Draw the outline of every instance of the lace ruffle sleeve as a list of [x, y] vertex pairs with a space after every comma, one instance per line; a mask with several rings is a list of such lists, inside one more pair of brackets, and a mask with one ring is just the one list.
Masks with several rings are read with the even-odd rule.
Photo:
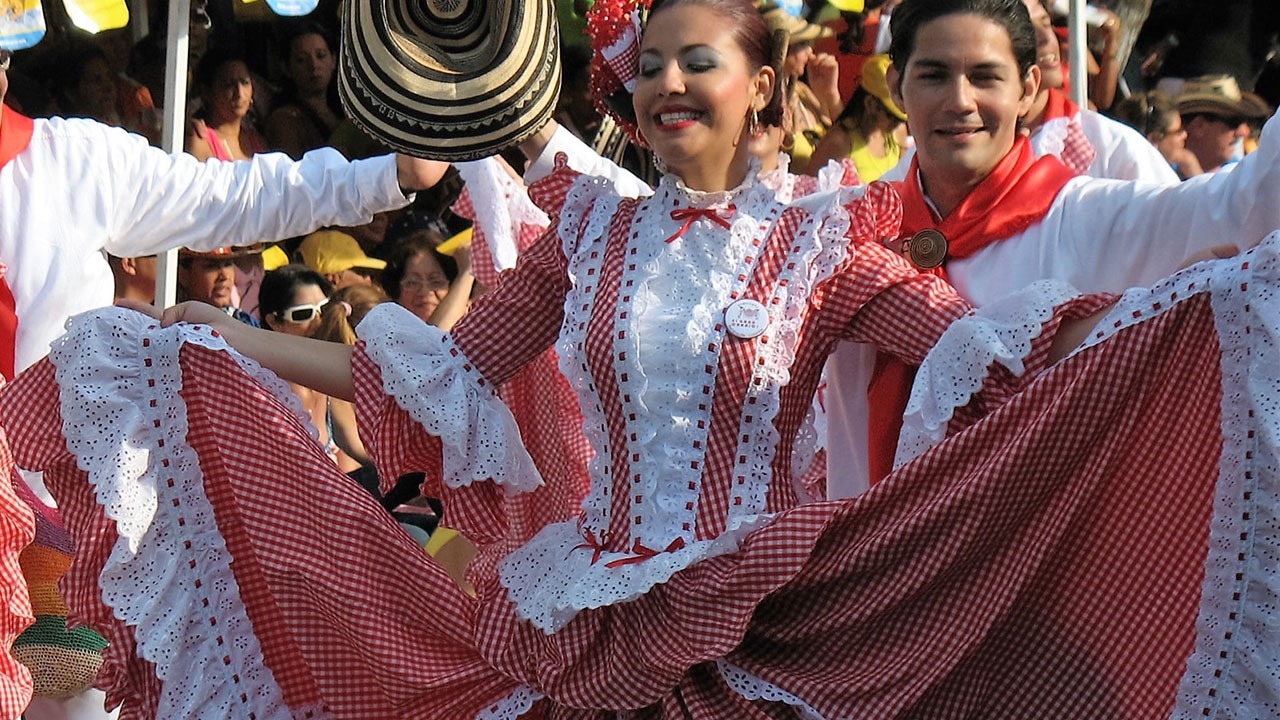
[[999, 405], [1046, 368], [1050, 344], [1064, 320], [1090, 315], [1114, 300], [1114, 295], [1079, 296], [1072, 286], [1059, 281], [1040, 281], [982, 308], [972, 309], [949, 326], [920, 366], [906, 410], [895, 466], [900, 466]]
[[[489, 480], [513, 493], [530, 491], [542, 482], [520, 439], [519, 430], [510, 412], [497, 396], [492, 385], [447, 333], [425, 323], [397, 304], [385, 304], [370, 312], [358, 329], [363, 341], [359, 352], [377, 367], [381, 388], [370, 387], [369, 366], [363, 365], [361, 382], [357, 383], [357, 407], [367, 410], [360, 414], [371, 417], [367, 409], [379, 404], [374, 392], [392, 398], [407, 417], [392, 421], [402, 423], [409, 418], [439, 440], [443, 486], [454, 489]], [[420, 468], [407, 468], [389, 460], [408, 455], [389, 453], [383, 443], [373, 443], [383, 461], [378, 464], [394, 477]]]

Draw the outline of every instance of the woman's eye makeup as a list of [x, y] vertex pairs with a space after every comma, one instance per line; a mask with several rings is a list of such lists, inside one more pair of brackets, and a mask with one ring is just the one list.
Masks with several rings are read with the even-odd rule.
[[640, 57], [638, 72], [641, 77], [650, 78], [656, 75], [660, 72], [662, 65], [659, 59], [652, 57]]
[[715, 53], [709, 49], [705, 48], [696, 48], [687, 52], [681, 59], [681, 64], [687, 71], [695, 73], [705, 72], [713, 69], [718, 66], [718, 59]]
[[[716, 69], [719, 65], [720, 58], [716, 52], [709, 48], [699, 46], [687, 50], [679, 57], [679, 63], [682, 71], [692, 74], [707, 72]], [[641, 54], [638, 66], [638, 74], [645, 78], [651, 78], [661, 73], [665, 61], [655, 53]]]

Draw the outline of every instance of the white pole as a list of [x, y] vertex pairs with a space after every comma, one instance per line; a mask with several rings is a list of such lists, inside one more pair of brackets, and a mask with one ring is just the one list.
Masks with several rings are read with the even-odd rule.
[[149, 3], [145, 1], [133, 0], [127, 4], [130, 13], [131, 31], [131, 38], [135, 44], [140, 41], [148, 32], [150, 26], [149, 9]]
[[1088, 87], [1087, 43], [1085, 18], [1086, 0], [1071, 0], [1068, 29], [1068, 40], [1070, 48], [1070, 76], [1072, 101], [1081, 108], [1087, 107]]
[[[169, 7], [163, 135], [162, 148], [171, 153], [184, 151], [184, 146], [188, 61], [190, 0], [170, 0]], [[156, 305], [163, 308], [173, 305], [176, 300], [178, 250], [170, 250], [159, 255], [157, 264], [156, 293]]]

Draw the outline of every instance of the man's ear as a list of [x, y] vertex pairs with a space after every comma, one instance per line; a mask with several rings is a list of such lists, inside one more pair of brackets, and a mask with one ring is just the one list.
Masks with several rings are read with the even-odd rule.
[[1019, 102], [1019, 118], [1025, 117], [1030, 110], [1039, 92], [1042, 80], [1041, 70], [1038, 66], [1032, 65], [1024, 77], [1023, 82], [1024, 94]]
[[891, 98], [898, 108], [905, 108], [905, 104], [901, 88], [902, 80], [902, 76], [895, 65], [890, 65], [886, 71], [886, 78]]

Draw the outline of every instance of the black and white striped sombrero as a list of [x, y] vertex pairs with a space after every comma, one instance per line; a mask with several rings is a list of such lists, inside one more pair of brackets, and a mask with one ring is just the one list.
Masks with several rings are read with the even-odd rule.
[[339, 91], [349, 117], [374, 138], [399, 151], [431, 159], [457, 161], [488, 156], [529, 136], [551, 117], [559, 94], [560, 68], [554, 0], [348, 0], [343, 23]]

